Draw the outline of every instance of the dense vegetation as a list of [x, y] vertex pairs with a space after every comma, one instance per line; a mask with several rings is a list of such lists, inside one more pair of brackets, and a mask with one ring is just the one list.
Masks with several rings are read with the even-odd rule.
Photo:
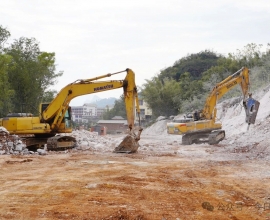
[[112, 119], [115, 116], [123, 116], [121, 117], [126, 118], [126, 110], [124, 101], [124, 97], [122, 94], [120, 98], [115, 100], [114, 106], [113, 108], [109, 110], [109, 109], [106, 110], [103, 115], [103, 119], [108, 120]]
[[[161, 115], [165, 116], [176, 115], [180, 113], [189, 112], [193, 111], [197, 109], [202, 109], [205, 103], [207, 96], [215, 85], [244, 66], [250, 68], [250, 73], [251, 89], [252, 91], [270, 84], [270, 44], [267, 45], [265, 52], [262, 52], [263, 45], [257, 45], [253, 43], [247, 45], [241, 50], [239, 50], [235, 53], [229, 53], [227, 57], [207, 50], [194, 54], [187, 55], [174, 63], [171, 67], [161, 70], [159, 74], [150, 79], [146, 79], [146, 83], [140, 89], [142, 97], [153, 111], [153, 119]], [[241, 96], [241, 91], [239, 85], [237, 87], [228, 92], [222, 99], [229, 98], [235, 96]], [[119, 99], [115, 104], [115, 109], [109, 110], [112, 114], [115, 110], [124, 105], [122, 99]], [[121, 111], [119, 115], [125, 116], [125, 112]]]
[[[162, 115], [167, 116], [174, 115], [185, 112], [190, 112], [198, 109], [202, 109], [207, 96], [215, 85], [244, 66], [250, 69], [251, 90], [255, 90], [269, 84], [270, 66], [270, 49], [268, 44], [265, 52], [262, 52], [262, 45], [257, 45], [252, 43], [245, 46], [243, 50], [239, 50], [235, 53], [230, 53], [226, 57], [207, 50], [194, 54], [188, 55], [175, 62], [174, 65], [165, 69], [160, 71], [160, 74], [147, 80], [141, 89], [143, 98], [153, 110], [153, 116], [156, 117]], [[240, 87], [238, 86], [226, 94], [223, 98], [241, 95]]]
[[28, 38], [22, 37], [18, 40], [14, 40], [10, 45], [6, 46], [7, 41], [11, 35], [9, 31], [0, 25], [0, 84], [1, 88], [0, 93], [0, 117], [4, 116], [9, 112], [30, 112], [36, 114], [38, 113], [38, 106], [40, 102], [44, 102], [51, 101], [57, 91], [49, 90], [49, 88], [56, 83], [56, 78], [62, 75], [62, 72], [56, 73], [55, 66], [55, 53], [44, 52], [40, 51], [38, 42], [33, 38]]
[[[207, 96], [216, 83], [221, 81], [225, 78], [244, 66], [248, 67], [251, 71], [250, 75], [252, 86], [252, 90], [265, 86], [269, 84], [270, 62], [270, 44], [263, 50], [263, 45], [257, 45], [252, 43], [247, 45], [241, 50], [237, 50], [236, 53], [230, 53], [226, 56], [207, 50], [194, 54], [190, 54], [178, 60], [171, 66], [160, 71], [160, 73], [150, 79], [147, 79], [140, 89], [141, 96], [146, 101], [153, 112], [153, 117], [175, 115], [179, 113], [192, 111], [203, 107]], [[57, 92], [49, 89], [49, 88], [56, 83], [56, 79], [63, 74], [61, 72], [56, 73], [55, 66], [55, 53], [44, 52], [40, 51], [38, 42], [33, 38], [28, 38], [22, 37], [6, 46], [7, 41], [11, 35], [9, 31], [0, 25], [0, 117], [10, 112], [27, 112], [38, 113], [38, 106], [40, 102], [51, 101]], [[115, 107], [105, 113], [104, 119], [109, 119], [116, 115], [126, 117], [124, 101], [122, 96], [115, 103]], [[239, 86], [228, 93], [224, 98], [241, 95]]]

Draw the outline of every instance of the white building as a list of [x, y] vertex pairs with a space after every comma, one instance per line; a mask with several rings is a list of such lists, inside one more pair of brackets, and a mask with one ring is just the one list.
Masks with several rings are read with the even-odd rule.
[[82, 106], [71, 106], [72, 112], [72, 119], [74, 122], [81, 123], [87, 123], [91, 120], [93, 120], [102, 118], [103, 113], [105, 112], [107, 108], [98, 108], [96, 104], [90, 103], [86, 103]]
[[72, 121], [79, 123], [84, 121], [82, 121], [83, 110], [83, 106], [73, 106], [71, 107], [72, 117]]
[[[139, 102], [140, 113], [140, 117], [142, 124], [146, 123], [150, 121], [152, 117], [152, 110], [148, 105], [142, 98], [141, 96], [138, 96]], [[139, 120], [137, 113], [135, 119], [137, 123]]]
[[89, 103], [87, 103], [83, 105], [83, 118], [92, 117], [97, 117], [97, 105], [95, 104]]

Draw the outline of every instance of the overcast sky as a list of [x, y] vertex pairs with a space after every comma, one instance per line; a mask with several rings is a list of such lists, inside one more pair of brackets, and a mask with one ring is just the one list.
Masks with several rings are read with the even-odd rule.
[[[186, 0], [135, 0], [49, 0], [0, 0], [1, 5], [0, 24], [11, 32], [11, 40], [18, 39], [22, 37], [35, 38], [40, 44], [40, 50], [48, 52], [56, 52], [57, 71], [65, 71], [54, 88], [59, 91], [64, 86], [78, 79], [85, 79], [130, 68], [136, 73], [136, 84], [140, 86], [163, 69], [172, 65], [179, 59], [192, 53], [197, 53], [207, 49], [225, 55], [238, 49], [242, 49], [249, 43], [263, 44], [265, 47], [270, 41], [270, 1], [266, 0]], [[119, 98], [122, 93], [122, 89], [118, 89], [95, 94], [102, 98], [111, 97]], [[93, 95], [75, 98], [70, 105], [82, 105], [86, 100], [90, 100]], [[124, 79], [125, 73], [109, 79]]]

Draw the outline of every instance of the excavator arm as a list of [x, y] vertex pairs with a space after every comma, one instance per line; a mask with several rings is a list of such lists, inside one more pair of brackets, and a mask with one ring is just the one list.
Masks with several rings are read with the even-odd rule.
[[248, 93], [250, 89], [249, 74], [249, 69], [245, 67], [244, 67], [239, 70], [222, 81], [215, 86], [212, 91], [209, 95], [206, 101], [204, 108], [202, 112], [202, 117], [205, 119], [211, 119], [215, 120], [216, 116], [216, 105], [218, 100], [233, 88], [237, 85], [240, 85], [242, 90], [243, 96], [243, 100], [246, 100], [248, 96]]
[[[62, 128], [66, 126], [62, 126], [63, 122], [63, 118], [67, 110], [68, 110], [70, 101], [74, 98], [82, 95], [96, 93], [121, 88], [123, 88], [125, 104], [126, 108], [127, 120], [129, 129], [129, 133], [118, 146], [114, 150], [114, 152], [119, 153], [132, 153], [136, 152], [139, 147], [139, 142], [141, 133], [143, 129], [140, 126], [140, 113], [137, 89], [135, 82], [135, 76], [134, 72], [130, 69], [126, 69], [126, 70], [111, 74], [108, 74], [93, 78], [85, 80], [78, 80], [68, 85], [61, 90], [55, 98], [49, 105], [42, 113], [42, 121], [49, 123], [51, 120], [51, 130], [57, 133], [63, 132]], [[126, 76], [124, 80], [98, 81], [97, 80], [111, 76], [123, 72], [127, 72]], [[139, 129], [137, 135], [135, 132], [134, 122], [135, 120], [135, 107], [137, 113], [139, 117]]]
[[[48, 123], [51, 122], [51, 129], [57, 132], [61, 124], [66, 111], [68, 110], [69, 104], [71, 100], [77, 97], [82, 95], [96, 93], [116, 89], [123, 88], [126, 108], [128, 126], [130, 130], [134, 129], [135, 111], [134, 113], [135, 105], [137, 114], [140, 115], [140, 111], [139, 107], [137, 89], [135, 82], [135, 74], [131, 69], [127, 69], [123, 71], [111, 74], [108, 74], [93, 78], [84, 80], [78, 80], [64, 87], [47, 107], [41, 114], [41, 120]], [[98, 81], [96, 80], [108, 77], [123, 72], [127, 72], [126, 76], [124, 80]]]

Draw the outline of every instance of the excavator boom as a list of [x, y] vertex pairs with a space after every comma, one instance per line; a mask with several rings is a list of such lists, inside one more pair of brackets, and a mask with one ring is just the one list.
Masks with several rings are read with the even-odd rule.
[[248, 93], [250, 89], [249, 74], [249, 70], [244, 67], [239, 70], [225, 79], [219, 83], [216, 84], [209, 95], [207, 99], [202, 112], [202, 116], [204, 119], [215, 120], [216, 116], [216, 105], [218, 100], [237, 85], [240, 85], [241, 87], [242, 92], [243, 96], [243, 100], [246, 100], [248, 96]]

